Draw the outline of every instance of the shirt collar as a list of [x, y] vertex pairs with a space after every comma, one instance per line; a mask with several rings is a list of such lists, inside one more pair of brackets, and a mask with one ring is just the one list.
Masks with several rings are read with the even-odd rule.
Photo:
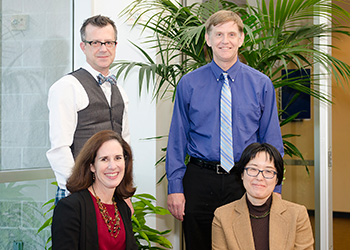
[[[88, 71], [96, 80], [98, 79], [97, 76], [101, 73], [99, 72], [94, 69], [86, 62], [83, 66], [82, 68]], [[110, 73], [109, 71], [109, 73], [108, 76]]]
[[[228, 75], [232, 82], [236, 81], [235, 80], [235, 77], [241, 66], [239, 59], [238, 59], [232, 67], [227, 71]], [[222, 74], [224, 71], [216, 64], [214, 60], [213, 59], [210, 65], [212, 71], [217, 80], [218, 81], [224, 78]]]

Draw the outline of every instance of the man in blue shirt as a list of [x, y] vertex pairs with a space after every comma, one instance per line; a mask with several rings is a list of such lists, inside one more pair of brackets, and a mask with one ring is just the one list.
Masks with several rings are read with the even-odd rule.
[[[223, 72], [227, 73], [231, 90], [232, 130], [233, 157], [234, 162], [238, 162], [245, 147], [254, 142], [266, 142], [273, 145], [283, 154], [283, 144], [279, 125], [275, 92], [272, 82], [268, 77], [256, 70], [240, 62], [238, 58], [238, 50], [244, 41], [243, 24], [241, 18], [234, 12], [222, 10], [212, 15], [205, 24], [207, 45], [212, 48], [213, 54], [212, 62], [182, 77], [177, 87], [173, 115], [169, 135], [166, 160], [166, 170], [168, 181], [168, 209], [176, 219], [182, 221], [185, 235], [186, 249], [191, 250], [211, 249], [211, 226], [214, 210], [218, 207], [241, 198], [245, 191], [241, 180], [229, 171], [224, 170], [220, 165], [220, 96], [224, 79]], [[184, 162], [187, 153], [191, 157], [187, 167]], [[280, 193], [281, 185], [274, 190]]]

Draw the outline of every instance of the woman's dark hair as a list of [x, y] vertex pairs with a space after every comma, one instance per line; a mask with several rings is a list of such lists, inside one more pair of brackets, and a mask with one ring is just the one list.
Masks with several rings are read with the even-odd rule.
[[134, 194], [136, 189], [133, 185], [133, 159], [131, 149], [128, 143], [122, 139], [118, 133], [111, 130], [106, 130], [98, 132], [94, 135], [86, 142], [78, 155], [75, 160], [75, 165], [69, 178], [66, 185], [67, 189], [72, 193], [82, 190], [86, 189], [93, 184], [93, 173], [91, 172], [90, 165], [94, 164], [95, 158], [100, 147], [106, 142], [110, 140], [117, 140], [122, 147], [125, 160], [125, 171], [123, 179], [117, 187], [115, 193], [120, 198], [126, 198], [130, 197]]
[[235, 166], [236, 173], [237, 173], [241, 176], [243, 173], [246, 166], [249, 162], [251, 160], [255, 158], [257, 154], [261, 152], [265, 152], [268, 156], [270, 161], [274, 161], [273, 162], [276, 169], [278, 181], [277, 180], [277, 185], [280, 185], [282, 183], [284, 171], [284, 166], [283, 159], [281, 155], [277, 149], [273, 146], [267, 143], [253, 143], [246, 147], [241, 156], [240, 160]]

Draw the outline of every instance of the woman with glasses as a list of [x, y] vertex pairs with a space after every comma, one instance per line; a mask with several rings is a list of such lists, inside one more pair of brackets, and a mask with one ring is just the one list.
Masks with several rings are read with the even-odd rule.
[[212, 225], [212, 248], [221, 250], [225, 249], [230, 250], [247, 249], [245, 250], [282, 249], [313, 249], [314, 240], [311, 226], [306, 207], [287, 201], [283, 200], [277, 195], [272, 194], [275, 186], [281, 184], [283, 177], [284, 166], [282, 157], [275, 147], [266, 143], [253, 143], [244, 150], [241, 157], [234, 170], [240, 175], [246, 190], [245, 194], [241, 199], [216, 209]]

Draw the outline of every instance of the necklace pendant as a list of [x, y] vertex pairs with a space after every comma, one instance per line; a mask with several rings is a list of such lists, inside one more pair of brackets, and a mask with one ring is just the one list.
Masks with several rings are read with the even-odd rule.
[[108, 229], [108, 231], [112, 237], [117, 238], [118, 235], [120, 230], [120, 217], [116, 202], [114, 196], [112, 199], [113, 204], [115, 211], [115, 216], [113, 219], [110, 215], [106, 208], [107, 207], [103, 205], [100, 199], [96, 194], [93, 186], [92, 185], [93, 190], [100, 213]]
[[251, 214], [252, 213], [248, 213], [251, 215], [249, 216], [255, 219], [261, 219], [266, 217], [270, 214], [270, 210], [268, 211], [264, 214], [259, 216]]

